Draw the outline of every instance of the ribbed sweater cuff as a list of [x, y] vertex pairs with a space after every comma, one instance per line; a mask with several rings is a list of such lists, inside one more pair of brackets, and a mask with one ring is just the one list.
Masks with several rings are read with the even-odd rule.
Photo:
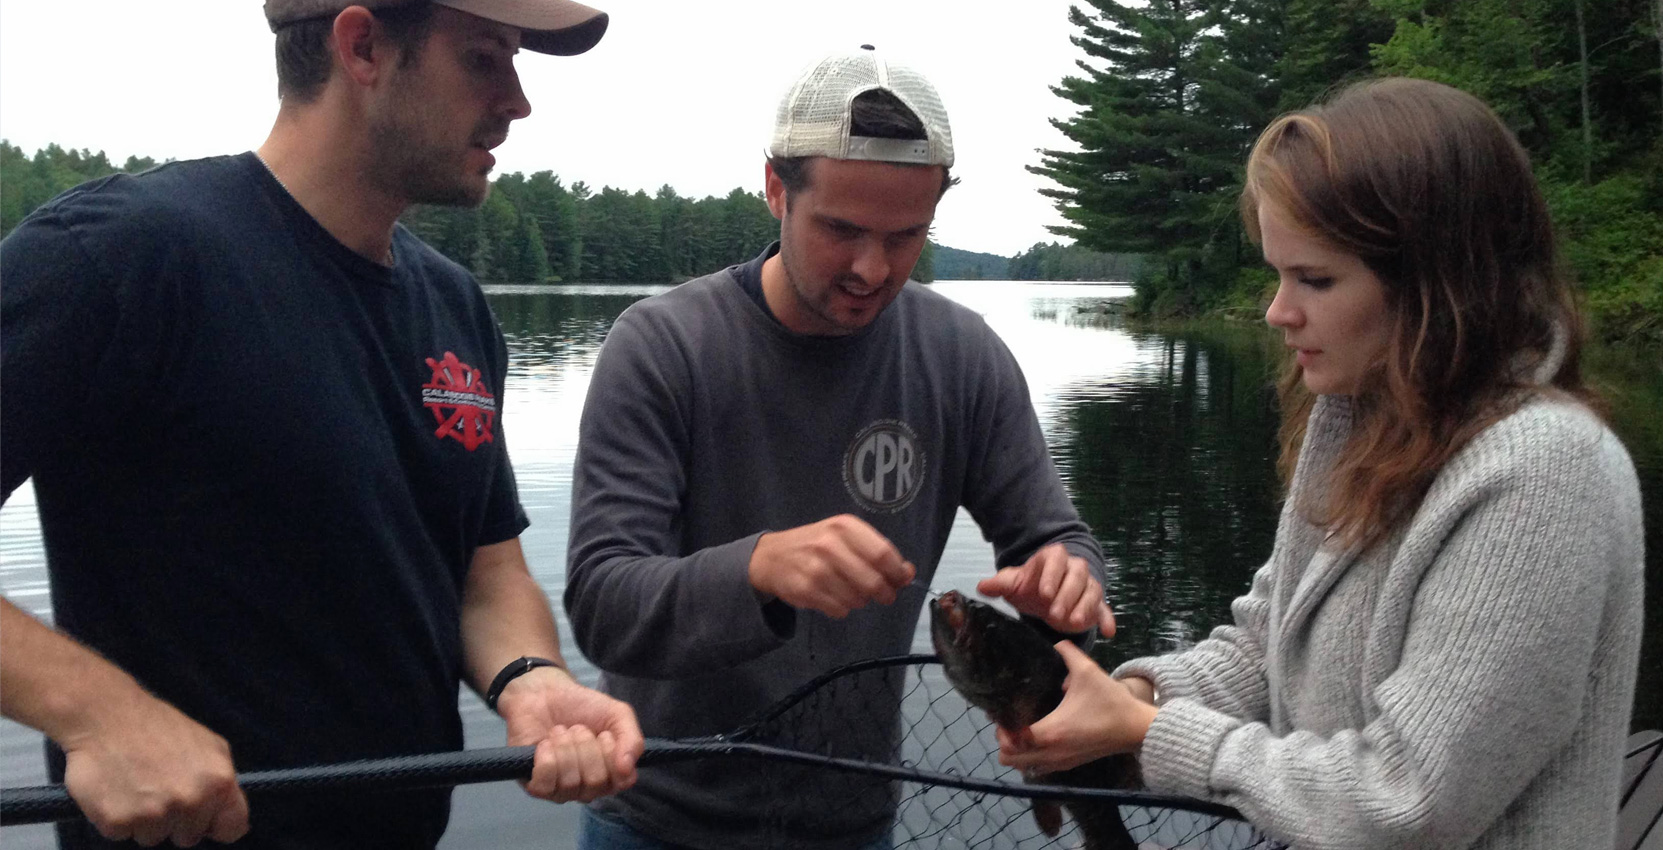
[[1201, 799], [1211, 799], [1211, 773], [1224, 737], [1240, 725], [1241, 721], [1186, 699], [1165, 699], [1163, 694], [1163, 702], [1145, 737], [1140, 757], [1145, 782], [1151, 789]]
[[1174, 662], [1170, 656], [1149, 656], [1128, 661], [1117, 667], [1111, 674], [1114, 678], [1137, 677], [1146, 679], [1153, 683], [1164, 699], [1194, 696], [1195, 686], [1183, 666]]

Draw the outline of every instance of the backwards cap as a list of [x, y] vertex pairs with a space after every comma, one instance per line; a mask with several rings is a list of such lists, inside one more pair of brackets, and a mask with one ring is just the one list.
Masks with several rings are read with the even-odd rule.
[[[888, 61], [868, 44], [856, 52], [832, 54], [806, 69], [786, 93], [779, 106], [768, 154], [781, 158], [817, 156], [849, 160], [866, 160], [952, 167], [955, 158], [947, 113], [933, 85], [919, 72], [903, 64]], [[895, 96], [921, 120], [927, 137], [919, 140], [902, 140], [851, 135], [852, 104], [859, 95], [878, 88]]]

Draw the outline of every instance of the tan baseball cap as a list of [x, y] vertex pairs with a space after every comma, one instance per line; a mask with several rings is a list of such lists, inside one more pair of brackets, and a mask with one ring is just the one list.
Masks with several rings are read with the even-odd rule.
[[604, 12], [571, 0], [355, 0], [265, 0], [264, 9], [269, 25], [274, 32], [283, 26], [303, 20], [334, 15], [351, 6], [362, 6], [371, 10], [404, 5], [414, 2], [430, 2], [521, 29], [521, 44], [527, 49], [552, 55], [574, 55], [583, 53], [596, 45], [607, 30], [608, 16]]

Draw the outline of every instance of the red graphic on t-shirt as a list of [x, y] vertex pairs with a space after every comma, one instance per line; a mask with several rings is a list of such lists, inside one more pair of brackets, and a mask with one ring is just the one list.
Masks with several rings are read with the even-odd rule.
[[446, 351], [442, 361], [427, 357], [426, 363], [433, 371], [430, 382], [422, 385], [422, 399], [424, 406], [431, 410], [439, 425], [434, 435], [441, 439], [448, 437], [457, 439], [471, 452], [484, 443], [494, 442], [492, 430], [497, 410], [494, 396], [488, 390], [479, 371], [459, 360], [454, 353]]

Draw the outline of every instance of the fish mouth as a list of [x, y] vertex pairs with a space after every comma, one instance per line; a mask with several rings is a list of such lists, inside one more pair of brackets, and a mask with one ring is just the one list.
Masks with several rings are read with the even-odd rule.
[[964, 598], [957, 590], [949, 590], [934, 602], [940, 616], [952, 634], [955, 644], [962, 645], [967, 635], [968, 615]]

